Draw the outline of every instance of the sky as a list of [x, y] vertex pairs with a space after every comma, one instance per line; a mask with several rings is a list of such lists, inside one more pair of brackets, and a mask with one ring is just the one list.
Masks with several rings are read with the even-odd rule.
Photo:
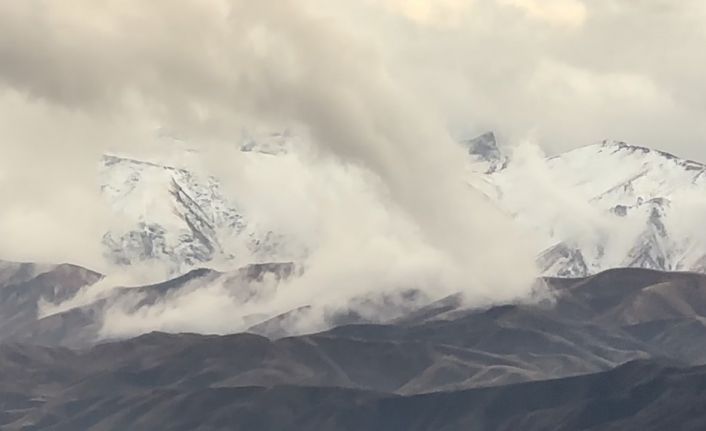
[[[246, 114], [284, 100], [283, 87], [299, 80], [323, 78], [319, 83], [340, 81], [343, 65], [360, 80], [388, 79], [443, 119], [456, 136], [493, 129], [509, 143], [531, 138], [552, 153], [608, 138], [670, 151], [694, 159], [706, 159], [705, 127], [700, 120], [706, 108], [703, 97], [706, 62], [699, 55], [706, 38], [703, 22], [706, 6], [698, 0], [671, 1], [667, 0], [460, 0], [264, 1], [255, 6], [234, 0], [129, 2], [72, 0], [58, 4], [35, 0], [24, 2], [6, 2], [2, 6], [2, 31], [0, 77], [3, 110], [17, 110], [15, 97], [26, 98], [31, 105], [48, 104], [53, 109], [80, 110], [105, 122], [139, 112], [147, 128], [152, 122], [175, 128], [180, 124], [183, 133], [228, 133], [218, 117]], [[238, 94], [244, 87], [268, 92], [258, 108], [246, 101], [254, 95]], [[257, 77], [260, 67], [277, 68], [279, 76]], [[250, 105], [245, 110], [234, 99]]]
[[[106, 207], [97, 204], [96, 161], [105, 151], [144, 152], [151, 148], [156, 130], [167, 131], [210, 154], [209, 164], [228, 181], [238, 156], [231, 153], [233, 140], [245, 128], [273, 129], [292, 126], [305, 132], [313, 145], [302, 150], [306, 175], [280, 171], [264, 172], [249, 184], [268, 192], [285, 183], [317, 188], [332, 165], [357, 177], [353, 184], [340, 180], [358, 211], [342, 211], [343, 206], [323, 200], [308, 202], [316, 211], [330, 216], [318, 255], [318, 286], [350, 279], [351, 273], [369, 275], [355, 284], [381, 278], [396, 286], [414, 279], [433, 279], [443, 271], [445, 283], [455, 288], [473, 281], [485, 296], [504, 285], [502, 297], [517, 295], [535, 275], [531, 240], [499, 211], [462, 185], [463, 151], [455, 141], [493, 129], [507, 147], [531, 140], [549, 155], [609, 138], [656, 148], [705, 161], [706, 58], [700, 55], [706, 42], [706, 4], [698, 0], [404, 0], [154, 0], [67, 0], [60, 2], [29, 0], [0, 3], [0, 196], [5, 204], [0, 220], [1, 254], [27, 259], [72, 261], [99, 266], [100, 236], [114, 220]], [[403, 262], [413, 249], [415, 257], [394, 272], [379, 262]], [[421, 275], [412, 262], [436, 262]], [[361, 254], [366, 256], [358, 267], [339, 270]], [[291, 201], [296, 214], [303, 214], [300, 201]], [[366, 221], [351, 231], [351, 220]], [[502, 271], [510, 261], [515, 271]]]

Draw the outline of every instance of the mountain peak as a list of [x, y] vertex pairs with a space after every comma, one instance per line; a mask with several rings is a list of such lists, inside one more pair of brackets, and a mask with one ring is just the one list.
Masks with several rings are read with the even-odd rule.
[[494, 132], [489, 131], [475, 137], [462, 142], [467, 145], [469, 149], [469, 153], [479, 155], [486, 157], [491, 157], [499, 154], [499, 150], [497, 146], [497, 141]]
[[479, 163], [487, 164], [485, 173], [491, 173], [506, 168], [509, 159], [499, 149], [494, 132], [490, 131], [476, 137], [462, 141], [462, 144], [468, 148], [468, 153]]
[[[624, 151], [632, 153], [640, 152], [646, 154], [656, 151], [658, 153], [662, 153], [659, 151], [653, 150], [649, 148], [641, 146], [632, 145], [627, 143], [623, 141], [609, 140], [604, 140], [597, 144], [604, 148], [608, 148], [615, 149], [615, 151]], [[677, 157], [668, 153], [663, 153], [670, 158], [675, 158]]]
[[642, 146], [629, 144], [623, 141], [609, 140], [604, 140], [597, 144], [587, 146], [590, 147], [598, 147], [602, 149], [607, 149], [612, 150], [612, 153], [633, 154], [654, 155], [674, 162], [684, 167], [688, 170], [702, 170], [706, 169], [706, 164], [692, 160], [687, 159], [665, 151]]

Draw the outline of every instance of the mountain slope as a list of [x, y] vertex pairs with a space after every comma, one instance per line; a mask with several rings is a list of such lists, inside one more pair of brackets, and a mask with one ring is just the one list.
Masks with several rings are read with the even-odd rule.
[[[4, 430], [86, 430], [121, 429], [144, 430], [158, 429], [261, 430], [269, 429], [294, 430], [455, 430], [472, 429], [495, 430], [555, 430], [574, 429], [607, 430], [630, 429], [658, 430], [665, 429], [698, 430], [706, 426], [702, 388], [706, 381], [705, 367], [682, 368], [665, 362], [635, 361], [605, 372], [561, 379], [485, 388], [403, 396], [375, 391], [327, 386], [243, 386], [197, 385], [181, 382], [168, 386], [161, 384], [160, 379], [164, 373], [175, 372], [158, 363], [146, 374], [131, 374], [132, 368], [120, 362], [107, 370], [109, 378], [82, 380], [80, 387], [71, 387], [72, 377], [80, 379], [79, 365], [91, 365], [86, 359], [74, 358], [74, 366], [66, 368], [51, 362], [33, 361], [32, 367], [47, 363], [54, 374], [64, 376], [66, 380], [55, 382], [57, 396], [42, 399], [30, 396], [26, 388], [17, 391], [6, 385], [1, 386], [3, 404], [7, 406], [0, 418]], [[51, 354], [56, 359], [62, 359], [62, 352], [46, 352], [14, 349], [18, 352], [35, 356]], [[12, 360], [4, 359], [0, 350], [0, 360], [4, 366], [12, 365]]]
[[[706, 247], [706, 240], [697, 221], [700, 214], [706, 216], [706, 165], [659, 151], [612, 141], [604, 141], [544, 159], [534, 154], [515, 154], [503, 168], [494, 170], [481, 163], [476, 170], [482, 179], [474, 181], [496, 204], [512, 215], [521, 223], [537, 232], [547, 248], [539, 254], [538, 263], [544, 274], [571, 277], [584, 276], [617, 267], [637, 267], [664, 270], [702, 270]], [[482, 154], [487, 154], [488, 136], [482, 135]], [[501, 157], [493, 152], [495, 161]]]
[[[278, 326], [279, 316], [245, 315], [233, 320], [230, 332], [248, 329], [274, 339], [262, 338], [258, 348], [267, 353], [268, 361], [252, 363], [239, 369], [226, 368], [216, 372], [218, 378], [234, 382], [323, 385], [325, 380], [333, 385], [407, 393], [454, 389], [565, 376], [605, 370], [627, 361], [643, 358], [670, 358], [688, 364], [706, 363], [706, 275], [686, 273], [670, 273], [641, 269], [622, 269], [609, 271], [584, 279], [545, 279], [547, 299], [541, 302], [468, 309], [452, 297], [429, 303], [418, 303], [400, 317], [370, 321], [351, 313], [346, 314], [348, 323], [341, 326], [341, 317], [330, 315], [325, 325], [335, 328], [325, 332], [288, 338], [297, 327], [297, 319], [310, 319], [306, 309], [296, 309]], [[250, 266], [229, 274], [199, 269], [164, 283], [126, 288], [115, 288], [89, 302], [38, 317], [36, 303], [46, 292], [40, 283], [24, 285], [23, 302], [8, 301], [15, 313], [0, 315], [0, 323], [6, 329], [0, 333], [0, 341], [88, 348], [105, 337], [124, 338], [139, 334], [144, 327], [136, 326], [133, 332], [103, 332], [106, 314], [119, 310], [123, 319], [140, 319], [170, 307], [195, 289], [207, 289], [214, 283], [246, 305], [264, 277], [274, 282], [293, 275], [294, 267], [289, 263]], [[194, 378], [200, 378], [204, 365], [198, 365]], [[231, 347], [236, 350], [250, 350], [247, 344], [238, 348], [236, 343]], [[188, 374], [180, 373], [178, 379], [189, 379]], [[383, 352], [387, 360], [381, 361], [377, 355]], [[238, 317], [239, 309], [233, 309], [233, 316]], [[210, 343], [213, 338], [205, 337], [202, 341]], [[179, 361], [179, 354], [168, 361]]]
[[[702, 271], [706, 266], [706, 235], [701, 234], [699, 216], [706, 216], [706, 165], [659, 151], [612, 141], [586, 146], [551, 157], [516, 152], [511, 156], [505, 155], [491, 132], [460, 143], [468, 150], [471, 175], [468, 181], [519, 223], [536, 232], [539, 238], [538, 263], [544, 275], [553, 276], [580, 277], [617, 267], [639, 267], [671, 271], [678, 270]], [[227, 265], [235, 268], [252, 262], [305, 258], [306, 252], [288, 253], [283, 250], [303, 248], [248, 216], [246, 194], [225, 190], [219, 179], [200, 167], [198, 152], [191, 152], [188, 157], [197, 161], [180, 166], [109, 155], [104, 156], [101, 166], [101, 186], [104, 195], [116, 214], [126, 222], [106, 233], [103, 240], [109, 260], [125, 265], [146, 262], [165, 265], [171, 274], [182, 274], [195, 267]], [[286, 156], [293, 134], [283, 133], [260, 139], [247, 139], [241, 148], [252, 162]]]
[[[661, 429], [699, 429], [705, 424], [701, 393], [706, 377], [702, 364], [706, 364], [706, 274], [674, 273], [637, 268], [614, 269], [580, 279], [546, 278], [540, 281], [547, 289], [542, 301], [468, 309], [454, 296], [416, 307], [404, 316], [381, 323], [365, 322], [337, 326], [320, 333], [272, 338], [257, 334], [210, 335], [151, 333], [95, 345], [95, 338], [80, 340], [103, 322], [102, 306], [125, 295], [136, 295], [130, 303], [137, 315], [164, 304], [184, 290], [201, 288], [217, 279], [230, 284], [231, 293], [247, 299], [250, 293], [247, 281], [291, 276], [295, 269], [290, 263], [248, 266], [232, 274], [199, 269], [161, 284], [113, 289], [95, 302], [32, 321], [38, 299], [59, 301], [87, 283], [98, 281], [100, 275], [77, 267], [58, 266], [29, 280], [0, 286], [5, 301], [23, 316], [23, 326], [13, 324], [14, 315], [2, 309], [0, 325], [16, 329], [0, 338], [0, 428], [12, 430], [189, 429], [460, 429]], [[60, 347], [82, 341], [80, 350]]]
[[241, 253], [246, 252], [248, 261], [263, 256], [271, 256], [277, 241], [270, 231], [259, 231], [255, 221], [247, 221], [233, 196], [227, 196], [218, 179], [196, 170], [111, 155], [105, 155], [101, 167], [101, 188], [105, 197], [117, 215], [124, 219], [129, 228], [107, 232], [103, 239], [108, 259], [123, 266], [144, 262], [164, 264], [172, 274], [181, 274], [195, 267], [226, 261], [242, 261]]
[[26, 263], [0, 262], [3, 277], [0, 281], [0, 340], [12, 338], [20, 334], [26, 326], [36, 324], [41, 303], [57, 303], [70, 299], [83, 287], [94, 284], [102, 278], [102, 274], [77, 266], [68, 264], [54, 265], [41, 265]]

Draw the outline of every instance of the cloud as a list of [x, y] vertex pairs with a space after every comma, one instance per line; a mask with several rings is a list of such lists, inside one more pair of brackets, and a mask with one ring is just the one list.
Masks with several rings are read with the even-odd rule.
[[535, 242], [546, 248], [553, 246], [559, 241], [565, 241], [569, 246], [577, 247], [587, 254], [598, 252], [605, 268], [623, 265], [623, 260], [644, 228], [644, 224], [636, 223], [634, 219], [621, 218], [610, 212], [608, 208], [600, 208], [590, 201], [596, 197], [596, 187], [581, 188], [582, 177], [571, 163], [562, 164], [552, 167], [545, 154], [538, 145], [530, 140], [525, 140], [514, 149], [509, 166], [496, 180], [504, 185], [503, 205], [515, 214], [518, 221], [530, 227], [541, 238]]
[[[520, 298], [529, 292], [533, 271], [525, 272], [515, 283], [493, 278], [491, 273], [477, 271], [475, 265], [481, 260], [469, 260], [466, 265], [460, 265], [452, 249], [446, 249], [442, 243], [427, 240], [428, 234], [413, 215], [389, 199], [380, 179], [360, 164], [343, 165], [337, 158], [315, 156], [303, 150], [276, 156], [236, 153], [233, 158], [244, 157], [239, 174], [229, 185], [241, 201], [247, 216], [266, 226], [274, 226], [286, 239], [286, 245], [296, 256], [298, 251], [305, 250], [305, 257], [297, 260], [302, 274], [263, 289], [270, 293], [243, 300], [220, 281], [201, 289], [186, 289], [150, 307], [144, 307], [136, 311], [131, 308], [132, 302], [115, 304], [106, 311], [102, 332], [105, 337], [124, 336], [151, 330], [222, 332], [245, 330], [259, 321], [304, 307], [307, 311], [299, 313], [288, 322], [291, 332], [305, 332], [326, 328], [334, 315], [352, 309], [374, 320], [382, 321], [394, 317], [405, 307], [422, 304], [461, 291], [471, 304], [477, 305]], [[506, 264], [509, 254], [484, 259], [488, 266]], [[467, 249], [479, 252], [481, 245], [469, 244]], [[404, 292], [417, 291], [412, 301]], [[264, 291], [259, 284], [255, 290]]]
[[458, 18], [471, 9], [474, 0], [384, 0], [383, 2], [389, 11], [400, 15], [422, 25], [429, 26], [439, 26], [458, 25], [462, 21]]
[[[9, 239], [1, 251], [29, 257], [40, 248], [45, 259], [99, 261], [96, 234], [116, 222], [98, 203], [95, 193], [95, 159], [108, 148], [143, 152], [159, 126], [200, 147], [234, 193], [249, 194], [252, 212], [303, 241], [316, 237], [308, 260], [311, 291], [321, 296], [336, 295], [333, 284], [351, 295], [398, 286], [439, 283], [441, 291], [462, 290], [476, 297], [510, 298], [525, 293], [535, 270], [532, 263], [533, 246], [510, 220], [464, 185], [465, 155], [453, 138], [491, 129], [513, 144], [531, 134], [549, 154], [606, 138], [616, 138], [706, 160], [703, 93], [706, 63], [698, 57], [706, 35], [699, 23], [706, 14], [701, 2], [595, 0], [411, 1], [248, 1], [244, 0], [118, 1], [69, 0], [62, 2], [3, 2], [0, 6], [0, 111], [4, 156], [0, 166], [0, 192], [8, 210], [0, 217], [0, 231]], [[253, 172], [231, 148], [244, 127], [274, 129], [292, 125], [308, 142], [280, 165]]]
[[[314, 0], [246, 5], [238, 1], [181, 2], [103, 2], [99, 7], [93, 2], [73, 0], [61, 6], [18, 1], [2, 5], [3, 38], [0, 47], [4, 59], [0, 79], [13, 88], [39, 98], [85, 107], [95, 114], [117, 106], [145, 110], [143, 117], [176, 124], [188, 131], [229, 136], [228, 125], [242, 120], [246, 112], [262, 121], [259, 109], [281, 118], [287, 115], [268, 108], [282, 101], [299, 100], [281, 89], [305, 78], [325, 84], [338, 76], [356, 75], [377, 83], [381, 74], [387, 74], [404, 91], [440, 115], [456, 134], [492, 128], [512, 142], [521, 139], [534, 129], [538, 141], [551, 153], [608, 138], [657, 147], [698, 159], [706, 159], [706, 152], [700, 144], [706, 137], [706, 127], [699, 121], [706, 107], [698, 97], [706, 64], [697, 57], [706, 35], [699, 23], [706, 14], [703, 3], [691, 0], [685, 2], [600, 0], [586, 3], [577, 0], [407, 1], [320, 2]], [[636, 90], [648, 82], [648, 93], [660, 96], [647, 100]], [[554, 86], [574, 80], [581, 74], [581, 88]], [[330, 39], [312, 42], [323, 26]], [[606, 81], [620, 76], [607, 98]], [[254, 94], [265, 97], [251, 104]], [[345, 75], [335, 64], [349, 68]]]
[[500, 4], [507, 4], [518, 8], [524, 11], [529, 17], [541, 20], [551, 24], [574, 27], [580, 26], [585, 22], [587, 14], [587, 9], [583, 2], [578, 0], [500, 0]]
[[435, 106], [455, 133], [463, 136], [491, 129], [507, 142], [518, 143], [531, 131], [540, 145], [551, 154], [606, 139], [614, 139], [665, 150], [697, 160], [706, 160], [706, 147], [699, 144], [706, 139], [706, 129], [698, 119], [704, 114], [704, 103], [695, 96], [704, 90], [700, 77], [706, 70], [706, 62], [698, 61], [699, 46], [706, 41], [706, 33], [697, 23], [706, 16], [706, 8], [701, 2], [686, 2], [598, 0], [590, 2], [556, 1], [498, 1], [476, 2], [458, 16], [460, 25], [432, 28], [406, 20], [368, 14], [366, 25], [359, 28], [385, 56], [396, 77], [415, 89], [418, 97]]
[[[67, 146], [55, 148], [49, 136], [20, 135], [12, 142], [13, 148], [31, 147], [22, 155], [37, 154], [43, 167], [53, 168], [38, 176], [38, 186], [53, 196], [64, 196], [70, 184], [94, 185], [95, 158], [109, 146], [130, 150], [148, 144], [145, 131], [154, 126], [164, 127], [213, 156], [207, 159], [233, 189], [251, 189], [251, 213], [306, 240], [315, 239], [305, 263], [307, 275], [261, 306], [285, 310], [297, 301], [308, 300], [342, 304], [359, 295], [423, 287], [436, 297], [452, 291], [466, 291], [470, 300], [505, 300], [525, 294], [535, 273], [532, 249], [511, 221], [463, 183], [467, 154], [454, 142], [441, 113], [417, 97], [415, 89], [399, 79], [384, 54], [349, 26], [341, 27], [323, 13], [292, 1], [155, 1], [98, 2], [73, 0], [65, 4], [7, 3], [0, 5], [0, 54], [5, 60], [0, 67], [0, 82], [29, 104], [46, 107], [48, 114], [36, 119], [53, 125], [51, 114], [60, 113], [77, 124], [58, 131]], [[229, 150], [244, 126], [272, 128], [291, 123], [313, 146], [294, 150], [304, 155], [283, 171], [266, 167], [256, 174], [233, 171], [240, 162]], [[70, 202], [45, 200], [40, 205], [46, 216], [8, 225], [14, 230], [31, 229], [34, 222], [58, 232], [74, 213], [52, 226], [46, 222]], [[51, 244], [55, 252], [71, 242], [65, 235], [48, 236], [62, 245]], [[7, 184], [20, 184], [27, 180], [19, 170], [13, 170]], [[191, 313], [181, 305], [158, 314]], [[74, 163], [80, 167], [63, 176], [63, 169]], [[96, 220], [89, 230], [99, 230], [106, 225]], [[288, 190], [298, 193], [300, 200], [291, 199]], [[83, 232], [82, 238], [93, 238], [93, 232]], [[26, 124], [23, 132], [39, 129]]]

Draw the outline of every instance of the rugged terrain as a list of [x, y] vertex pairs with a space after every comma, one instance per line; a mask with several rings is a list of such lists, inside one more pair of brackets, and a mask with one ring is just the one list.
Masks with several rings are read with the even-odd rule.
[[[321, 333], [293, 336], [266, 336], [273, 326], [254, 325], [251, 331], [262, 330], [262, 334], [209, 335], [150, 333], [135, 338], [95, 344], [95, 329], [100, 326], [100, 313], [94, 304], [39, 319], [27, 318], [38, 298], [62, 296], [99, 278], [98, 274], [73, 266], [41, 267], [5, 263], [2, 270], [2, 301], [16, 312], [2, 312], [3, 341], [0, 345], [1, 429], [251, 429], [492, 429], [624, 429], [638, 423], [646, 429], [699, 429], [705, 420], [700, 389], [706, 375], [700, 365], [706, 363], [706, 276], [694, 273], [673, 273], [633, 268], [610, 270], [584, 279], [544, 278], [549, 294], [536, 301], [477, 309], [464, 308], [455, 296], [431, 303], [388, 322], [374, 323], [361, 321], [340, 325]], [[164, 284], [130, 288], [142, 291], [136, 307], [144, 307], [192, 281], [224, 275], [198, 270]], [[294, 267], [283, 264], [248, 267], [228, 276], [239, 289], [268, 272], [287, 278]]]
[[682, 368], [649, 361], [635, 361], [607, 372], [562, 379], [496, 387], [404, 396], [354, 389], [296, 386], [259, 386], [233, 387], [140, 389], [97, 392], [85, 400], [62, 398], [46, 404], [11, 394], [5, 394], [5, 405], [15, 408], [3, 416], [7, 424], [3, 429], [42, 430], [103, 430], [122, 429], [145, 430], [155, 429], [172, 430], [356, 430], [504, 430], [625, 430], [630, 429], [661, 430], [666, 429], [699, 430], [706, 426], [702, 389], [706, 381], [706, 370], [702, 367]]
[[[550, 157], [521, 150], [506, 155], [491, 133], [465, 142], [469, 153], [469, 184], [539, 237], [538, 262], [545, 276], [536, 280], [533, 296], [505, 305], [468, 306], [460, 294], [435, 299], [413, 289], [401, 290], [398, 297], [353, 298], [347, 305], [324, 315], [323, 330], [303, 332], [298, 324], [313, 312], [308, 304], [272, 314], [232, 311], [243, 319], [215, 334], [128, 331], [121, 333], [106, 331], [107, 316], [115, 311], [144, 318], [196, 290], [216, 288], [238, 307], [284, 288], [305, 269], [296, 261], [276, 259], [291, 240], [249, 218], [242, 197], [227, 191], [216, 177], [198, 168], [107, 154], [102, 163], [102, 190], [114, 210], [128, 221], [126, 229], [108, 231], [103, 239], [108, 257], [118, 265], [165, 264], [171, 274], [168, 280], [146, 285], [115, 285], [103, 274], [77, 265], [0, 262], [0, 428], [11, 430], [192, 430], [270, 429], [323, 430], [532, 430], [703, 429], [706, 424], [702, 389], [706, 381], [706, 248], [698, 224], [706, 184], [705, 165], [661, 152], [618, 142], [605, 142]], [[268, 146], [246, 141], [242, 150], [265, 163], [285, 154], [285, 133]], [[373, 317], [356, 309], [373, 305], [386, 312]]]

